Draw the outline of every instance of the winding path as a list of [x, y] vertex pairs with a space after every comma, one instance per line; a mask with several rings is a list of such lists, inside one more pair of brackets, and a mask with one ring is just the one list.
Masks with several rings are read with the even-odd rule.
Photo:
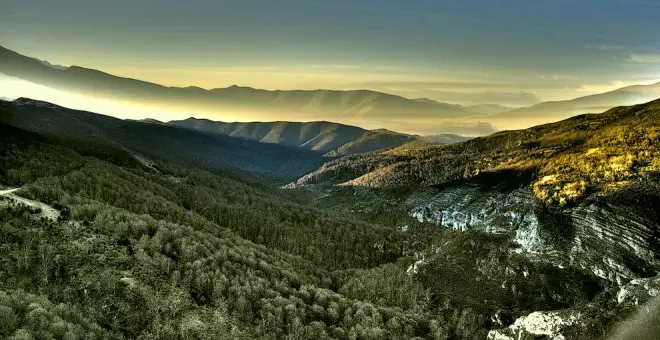
[[4, 196], [12, 193], [19, 190], [21, 188], [12, 188], [14, 189], [0, 190], [0, 196]]
[[22, 188], [12, 188], [14, 189], [0, 190], [0, 196], [8, 197], [18, 203], [26, 205], [32, 207], [37, 208], [41, 210], [40, 215], [49, 219], [56, 221], [60, 215], [59, 211], [44, 203], [24, 198], [13, 193], [21, 189]]

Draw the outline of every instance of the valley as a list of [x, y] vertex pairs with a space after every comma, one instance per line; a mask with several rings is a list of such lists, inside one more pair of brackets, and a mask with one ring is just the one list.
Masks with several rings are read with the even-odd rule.
[[[616, 108], [599, 115], [585, 115], [525, 130], [503, 132], [457, 144], [414, 148], [397, 148], [372, 155], [356, 155], [328, 162], [316, 170], [289, 184], [287, 188], [314, 188], [328, 193], [323, 199], [333, 203], [353, 190], [353, 201], [339, 201], [368, 217], [395, 212], [391, 217], [404, 233], [415, 233], [416, 224], [436, 226], [441, 229], [476, 235], [490, 234], [509, 243], [501, 255], [508, 258], [503, 263], [516, 263], [511, 257], [522, 256], [531, 265], [575, 270], [614, 287], [622, 287], [631, 281], [658, 275], [658, 201], [658, 145], [657, 124], [660, 107], [657, 101], [635, 106]], [[561, 310], [558, 318], [535, 315], [532, 327], [516, 326], [509, 332], [490, 332], [494, 339], [518, 338], [522, 334], [535, 334], [558, 338], [582, 328], [581, 339], [595, 330], [584, 330], [584, 325], [597, 321], [583, 319], [577, 310]], [[436, 282], [443, 276], [451, 277], [445, 286], [454, 286], [458, 278], [456, 272], [438, 272], [454, 253], [446, 249], [453, 245], [445, 237], [434, 242], [424, 239], [425, 246], [414, 252], [415, 263], [407, 269], [417, 277], [428, 275]], [[515, 281], [519, 274], [527, 281], [533, 280], [528, 269], [508, 269], [510, 277], [503, 280], [502, 288], [520, 292], [521, 283]], [[491, 264], [480, 269], [482, 275], [502, 266]], [[473, 248], [479, 243], [472, 243], [455, 253]], [[472, 274], [466, 280], [474, 280], [480, 275]], [[553, 329], [552, 323], [563, 324]], [[538, 295], [527, 292], [526, 297]], [[646, 286], [652, 293], [656, 289]], [[465, 258], [475, 258], [472, 253]], [[543, 286], [556, 284], [546, 282]]]
[[633, 340], [660, 339], [660, 50], [658, 0], [510, 1], [283, 0], [216, 1], [138, 0], [89, 1], [7, 0], [0, 3], [0, 340]]
[[[309, 122], [305, 123], [285, 122], [273, 122], [227, 123], [196, 119], [191, 119], [167, 122], [171, 125], [186, 128], [211, 134], [234, 137], [271, 144], [279, 144], [301, 149], [321, 152], [329, 156], [336, 157], [350, 154], [363, 153], [387, 149], [407, 144], [422, 139], [420, 136], [408, 135], [385, 130], [366, 130], [361, 128], [328, 122]], [[460, 141], [461, 137], [446, 136], [448, 142]]]
[[[507, 339], [544, 334], [552, 338], [599, 338], [608, 334], [638, 306], [656, 296], [660, 271], [658, 232], [658, 102], [614, 109], [600, 115], [587, 115], [552, 124], [449, 144], [414, 141], [396, 147], [341, 156], [343, 141], [367, 133], [345, 134], [329, 129], [338, 142], [302, 151], [309, 137], [323, 134], [302, 124], [266, 139], [256, 132], [239, 136], [160, 123], [122, 120], [25, 98], [0, 104], [0, 184], [21, 190], [2, 192], [16, 203], [1, 207], [3, 239], [0, 293], [8, 334], [60, 334], [73, 337], [130, 338], [206, 337], [249, 338], [278, 337], [296, 339], [474, 338]], [[56, 218], [40, 218], [50, 208]], [[34, 324], [35, 314], [45, 321]]]

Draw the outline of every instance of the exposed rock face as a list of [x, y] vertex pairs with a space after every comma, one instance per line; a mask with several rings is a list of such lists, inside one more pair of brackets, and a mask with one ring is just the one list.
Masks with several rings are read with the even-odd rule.
[[550, 262], [560, 267], [571, 265], [580, 267], [603, 279], [622, 285], [633, 279], [657, 274], [660, 269], [660, 263], [654, 254], [659, 253], [657, 237], [660, 228], [652, 221], [635, 213], [631, 207], [594, 200], [588, 200], [575, 207], [551, 212], [543, 209], [528, 187], [508, 188], [491, 188], [478, 185], [462, 185], [442, 189], [424, 198], [408, 199], [412, 207], [408, 214], [421, 222], [426, 222], [459, 231], [476, 230], [500, 234], [512, 234], [512, 239], [518, 246], [517, 251], [535, 259]]
[[563, 340], [566, 338], [563, 332], [570, 328], [580, 324], [583, 319], [581, 314], [567, 310], [565, 311], [535, 312], [518, 319], [510, 326], [504, 329], [490, 331], [488, 335], [488, 340], [507, 340], [538, 339]]
[[620, 289], [617, 295], [617, 301], [620, 305], [629, 306], [636, 306], [644, 303], [652, 299], [652, 298], [660, 296], [660, 276], [652, 277], [651, 278], [637, 279], [631, 281]]
[[614, 282], [620, 285], [632, 279], [656, 274], [660, 265], [655, 255], [657, 246], [656, 234], [658, 229], [655, 223], [640, 216], [628, 207], [605, 203], [585, 203], [568, 211], [573, 232], [572, 246], [569, 252], [570, 261], [584, 268], [590, 269], [595, 275]]
[[[520, 186], [516, 188], [496, 188], [477, 185], [461, 185], [417, 192], [407, 200], [410, 216], [420, 221], [459, 231], [476, 230], [492, 233], [511, 235], [511, 240], [518, 245], [516, 252], [523, 254], [534, 261], [548, 262], [560, 268], [567, 266], [581, 268], [595, 276], [621, 286], [616, 298], [618, 303], [616, 313], [628, 313], [655, 298], [660, 299], [660, 276], [647, 278], [660, 272], [658, 237], [660, 230], [652, 215], [638, 213], [640, 208], [624, 200], [606, 200], [599, 197], [592, 197], [573, 207], [553, 210], [545, 209], [534, 197], [528, 186]], [[593, 320], [593, 314], [598, 315], [598, 308], [608, 308], [595, 305], [581, 309], [577, 308], [552, 311], [538, 311], [519, 318], [510, 327], [489, 332], [488, 339], [495, 340], [550, 339], [571, 339], [577, 334], [590, 334], [592, 325], [601, 321]], [[416, 273], [426, 264], [425, 256], [418, 256], [418, 261], [409, 267], [409, 274]]]
[[[588, 324], [587, 319], [582, 312], [573, 309], [545, 312], [535, 312], [520, 318], [507, 328], [489, 331], [488, 340], [505, 340], [536, 339], [540, 337], [544, 339], [568, 339], [571, 332]], [[649, 308], [653, 310], [658, 307], [660, 294], [660, 276], [633, 280], [621, 287], [616, 298], [620, 309], [618, 313], [631, 313], [625, 318], [629, 319], [614, 331], [616, 335], [611, 339], [627, 339], [656, 338], [647, 336], [641, 337], [630, 336], [635, 333], [634, 324], [645, 321], [646, 314], [653, 313]], [[648, 323], [641, 327], [649, 327]], [[638, 309], [636, 313], [629, 312]]]
[[487, 192], [482, 188], [475, 186], [463, 186], [443, 190], [424, 205], [415, 207], [411, 210], [410, 215], [421, 222], [429, 222], [460, 231], [465, 231], [469, 229], [475, 229], [493, 233], [505, 233], [525, 227], [529, 224], [538, 223], [534, 211], [536, 204], [532, 198], [530, 190], [518, 189], [507, 192], [501, 192], [497, 191]]

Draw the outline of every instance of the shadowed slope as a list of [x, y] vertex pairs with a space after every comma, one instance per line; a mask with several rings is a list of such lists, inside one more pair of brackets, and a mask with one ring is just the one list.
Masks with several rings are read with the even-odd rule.
[[306, 172], [321, 162], [321, 153], [305, 151], [279, 145], [259, 143], [226, 136], [204, 134], [190, 130], [167, 125], [122, 120], [108, 116], [82, 111], [68, 109], [48, 103], [22, 98], [12, 102], [0, 102], [0, 122], [38, 133], [92, 143], [100, 143], [128, 149], [134, 152], [183, 161], [191, 161], [212, 166], [231, 167], [254, 172], [287, 177]]

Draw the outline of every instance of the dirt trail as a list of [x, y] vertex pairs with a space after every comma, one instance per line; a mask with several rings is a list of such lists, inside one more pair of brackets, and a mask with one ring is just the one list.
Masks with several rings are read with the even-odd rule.
[[25, 205], [42, 210], [41, 211], [40, 216], [45, 217], [54, 221], [58, 219], [60, 215], [59, 211], [44, 203], [37, 201], [30, 200], [19, 196], [14, 193], [20, 190], [20, 188], [12, 188], [14, 189], [0, 190], [0, 196], [2, 196], [10, 199], [17, 203]]
[[21, 188], [12, 188], [14, 189], [0, 190], [0, 196], [4, 196], [12, 193], [20, 189]]

